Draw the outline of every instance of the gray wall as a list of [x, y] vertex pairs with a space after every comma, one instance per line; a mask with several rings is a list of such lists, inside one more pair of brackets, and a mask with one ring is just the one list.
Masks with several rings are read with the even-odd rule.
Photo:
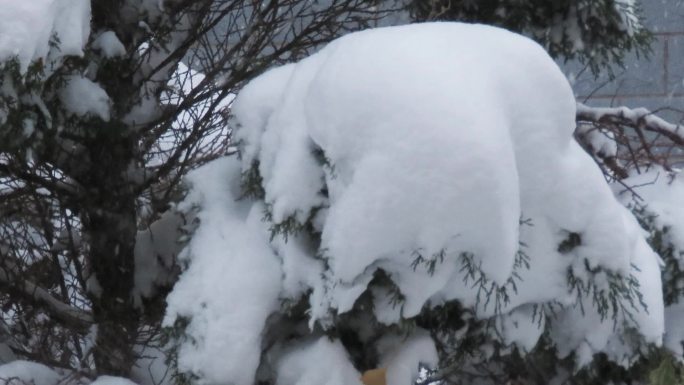
[[[611, 82], [605, 74], [596, 79], [588, 70], [581, 74], [581, 68], [575, 63], [567, 63], [564, 67], [568, 76], [574, 84], [574, 88], [579, 100], [595, 106], [625, 105], [631, 107], [645, 107], [653, 110], [664, 108], [684, 110], [684, 0], [640, 0], [644, 13], [646, 26], [653, 32], [655, 36], [650, 57], [646, 58], [633, 55], [628, 56], [625, 61], [625, 69], [615, 68], [616, 78]], [[676, 122], [682, 120], [682, 113], [664, 110], [660, 115]]]

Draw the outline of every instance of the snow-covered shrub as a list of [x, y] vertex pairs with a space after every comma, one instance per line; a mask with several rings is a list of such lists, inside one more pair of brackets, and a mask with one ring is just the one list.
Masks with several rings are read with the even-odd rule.
[[[422, 365], [433, 370], [429, 376], [457, 383], [502, 383], [517, 376], [542, 383], [569, 378], [578, 369], [610, 361], [628, 368], [652, 346], [661, 345], [665, 325], [659, 259], [649, 246], [637, 219], [616, 199], [596, 163], [574, 140], [576, 105], [568, 82], [546, 52], [533, 41], [503, 30], [480, 25], [437, 23], [371, 30], [345, 36], [298, 63], [274, 69], [248, 83], [233, 105], [236, 140], [240, 140], [240, 157], [224, 158], [195, 172], [189, 180], [193, 187], [184, 204], [198, 207], [199, 227], [182, 256], [188, 266], [169, 297], [165, 324], [173, 331], [176, 369], [185, 379], [201, 383], [246, 385], [258, 381], [283, 384], [357, 384], [361, 371], [384, 366], [390, 385], [414, 382]], [[330, 367], [343, 371], [322, 375], [319, 370]]]

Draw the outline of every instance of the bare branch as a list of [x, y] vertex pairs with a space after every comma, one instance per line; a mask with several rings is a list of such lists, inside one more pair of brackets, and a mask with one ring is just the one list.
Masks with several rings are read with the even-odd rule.
[[43, 288], [26, 279], [17, 279], [15, 270], [6, 264], [7, 257], [3, 255], [3, 261], [4, 265], [0, 268], [0, 285], [8, 288], [12, 292], [37, 305], [45, 310], [51, 315], [69, 326], [86, 332], [93, 323], [93, 319], [90, 313], [71, 306], [59, 300]]

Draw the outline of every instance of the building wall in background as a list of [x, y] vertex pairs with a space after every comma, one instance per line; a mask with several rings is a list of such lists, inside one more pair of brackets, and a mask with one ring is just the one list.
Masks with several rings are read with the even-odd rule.
[[568, 63], [563, 65], [579, 100], [593, 106], [610, 106], [625, 105], [629, 107], [645, 107], [651, 110], [660, 110], [659, 114], [670, 120], [681, 122], [684, 109], [684, 0], [641, 0], [646, 26], [655, 34], [651, 54], [648, 58], [629, 55], [625, 60], [625, 68], [614, 67], [615, 79], [611, 81], [606, 74], [596, 79], [588, 70], [584, 71], [577, 63]]

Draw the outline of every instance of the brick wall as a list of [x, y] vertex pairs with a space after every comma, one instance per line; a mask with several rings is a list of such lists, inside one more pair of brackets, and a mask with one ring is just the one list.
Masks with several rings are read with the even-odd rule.
[[[573, 83], [578, 99], [594, 106], [623, 105], [634, 107], [644, 107], [654, 110], [664, 108], [684, 110], [684, 0], [641, 0], [647, 26], [655, 35], [651, 55], [647, 58], [630, 55], [625, 59], [625, 69], [615, 68], [616, 79], [610, 81], [605, 74], [596, 79], [587, 71], [583, 72], [577, 63], [569, 63], [564, 65], [566, 72]], [[682, 118], [682, 113], [664, 109], [660, 114], [669, 119], [679, 122]]]

